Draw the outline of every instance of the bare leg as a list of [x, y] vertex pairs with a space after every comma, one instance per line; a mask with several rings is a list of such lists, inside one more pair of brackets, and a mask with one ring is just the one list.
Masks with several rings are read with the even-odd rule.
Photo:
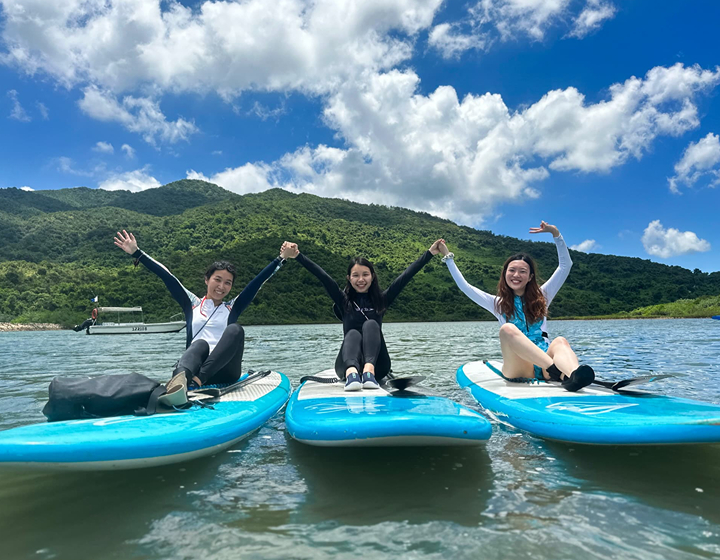
[[347, 379], [347, 376], [354, 373], [358, 373], [358, 369], [356, 367], [352, 366], [347, 368], [345, 373]]
[[[552, 361], [564, 375], [564, 377], [568, 377], [580, 366], [576, 355], [567, 340], [562, 337], [556, 337], [551, 343], [547, 351], [547, 355], [552, 359]], [[550, 379], [547, 373], [543, 367], [543, 373], [546, 379]]]
[[534, 378], [534, 370], [533, 365], [537, 365], [545, 369], [554, 363], [552, 358], [528, 339], [514, 324], [506, 323], [501, 326], [500, 333], [501, 350], [503, 357], [503, 375], [509, 378], [525, 377]]

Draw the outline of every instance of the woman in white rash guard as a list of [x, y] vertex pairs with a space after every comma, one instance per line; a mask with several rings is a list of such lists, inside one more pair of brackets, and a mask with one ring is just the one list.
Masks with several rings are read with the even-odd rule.
[[210, 383], [234, 383], [242, 375], [242, 360], [244, 348], [244, 330], [237, 322], [241, 313], [248, 307], [264, 283], [279, 270], [287, 257], [288, 250], [282, 251], [252, 280], [248, 283], [239, 295], [229, 301], [223, 301], [233, 287], [236, 276], [236, 267], [225, 261], [214, 262], [205, 273], [206, 295], [201, 298], [186, 289], [168, 269], [139, 249], [133, 234], [123, 230], [114, 238], [114, 244], [137, 260], [135, 264], [141, 263], [163, 281], [172, 296], [181, 306], [186, 320], [186, 349], [176, 365], [161, 404], [183, 404], [186, 400], [187, 386], [193, 384], [199, 386]]
[[558, 337], [549, 342], [546, 328], [548, 307], [568, 276], [572, 263], [566, 244], [557, 228], [542, 221], [540, 227], [530, 229], [530, 233], [551, 233], [557, 248], [559, 265], [549, 280], [541, 286], [537, 283], [535, 262], [528, 254], [517, 254], [508, 258], [504, 264], [496, 295], [489, 294], [469, 284], [456, 266], [453, 255], [443, 242], [439, 248], [454, 280], [461, 291], [476, 303], [493, 314], [501, 324], [499, 335], [503, 360], [502, 374], [507, 380], [520, 381], [531, 379], [559, 381], [569, 391], [577, 391], [593, 382], [595, 377], [592, 368], [586, 365], [581, 365], [566, 338]]

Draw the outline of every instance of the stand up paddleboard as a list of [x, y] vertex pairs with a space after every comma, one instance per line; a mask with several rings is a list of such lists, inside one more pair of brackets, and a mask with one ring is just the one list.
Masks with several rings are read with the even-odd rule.
[[458, 384], [469, 391], [476, 400], [499, 420], [539, 437], [566, 442], [602, 445], [644, 445], [709, 443], [720, 442], [720, 406], [692, 400], [668, 397], [641, 392], [618, 393], [604, 387], [590, 385], [575, 393], [568, 392], [559, 384], [543, 382], [531, 383], [508, 382], [493, 371], [491, 366], [501, 372], [502, 362], [477, 362], [469, 363], [459, 368], [456, 375]]
[[[308, 380], [291, 396], [285, 414], [287, 430], [294, 439], [306, 444], [330, 447], [375, 446], [473, 446], [482, 444], [491, 436], [491, 425], [482, 415], [443, 397], [423, 395], [407, 391], [390, 393], [383, 389], [345, 392], [343, 382], [325, 383]], [[338, 380], [334, 370], [327, 370], [313, 376], [330, 380]]]
[[212, 408], [196, 406], [184, 411], [157, 414], [152, 416], [125, 416], [65, 421], [24, 426], [0, 432], [0, 468], [6, 467], [72, 471], [115, 470], [160, 466], [189, 460], [217, 453], [236, 444], [259, 428], [286, 403], [291, 390], [289, 380], [282, 373], [271, 373], [217, 397], [217, 402], [211, 402]]

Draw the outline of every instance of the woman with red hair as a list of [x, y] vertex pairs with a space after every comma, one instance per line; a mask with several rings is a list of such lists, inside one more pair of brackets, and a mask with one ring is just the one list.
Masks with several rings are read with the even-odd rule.
[[577, 391], [593, 382], [595, 373], [588, 365], [579, 365], [577, 357], [567, 340], [560, 336], [549, 342], [546, 328], [548, 307], [568, 276], [572, 263], [567, 247], [557, 228], [542, 221], [540, 227], [530, 229], [530, 233], [552, 233], [558, 252], [559, 266], [547, 282], [540, 286], [537, 281], [535, 263], [528, 254], [517, 254], [510, 257], [504, 263], [496, 295], [489, 294], [469, 284], [455, 265], [454, 256], [443, 242], [438, 247], [456, 283], [462, 292], [479, 305], [492, 313], [501, 324], [499, 335], [503, 360], [502, 374], [507, 380], [518, 381], [529, 379], [559, 381], [569, 391]]

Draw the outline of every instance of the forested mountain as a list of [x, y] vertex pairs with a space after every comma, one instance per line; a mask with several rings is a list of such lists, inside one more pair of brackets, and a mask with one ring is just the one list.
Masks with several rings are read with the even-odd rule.
[[[89, 298], [98, 295], [101, 305], [142, 305], [151, 321], [166, 319], [180, 310], [159, 279], [141, 266], [134, 269], [131, 258], [113, 245], [113, 235], [122, 228], [135, 233], [141, 248], [164, 264], [192, 291], [204, 295], [203, 272], [213, 260], [226, 259], [238, 264], [239, 274], [233, 296], [276, 255], [283, 239], [299, 242], [301, 250], [322, 266], [343, 285], [349, 257], [363, 255], [375, 262], [383, 288], [438, 237], [445, 237], [469, 283], [493, 292], [505, 257], [523, 250], [538, 259], [540, 279], [549, 277], [557, 265], [556, 249], [552, 242], [528, 242], [466, 227], [424, 213], [275, 190], [240, 196], [203, 181], [184, 180], [139, 193], [78, 188], [47, 191], [0, 189], [0, 321], [76, 323], [87, 317], [92, 306]], [[552, 317], [603, 315], [689, 298], [720, 294], [720, 274], [663, 265], [643, 259], [571, 252], [574, 264], [570, 277], [550, 308]], [[290, 261], [264, 286], [254, 304], [241, 317], [244, 324], [334, 321], [329, 301], [318, 281], [295, 262]], [[387, 320], [471, 320], [492, 318], [459, 292], [438, 256], [413, 280], [389, 311]]]

